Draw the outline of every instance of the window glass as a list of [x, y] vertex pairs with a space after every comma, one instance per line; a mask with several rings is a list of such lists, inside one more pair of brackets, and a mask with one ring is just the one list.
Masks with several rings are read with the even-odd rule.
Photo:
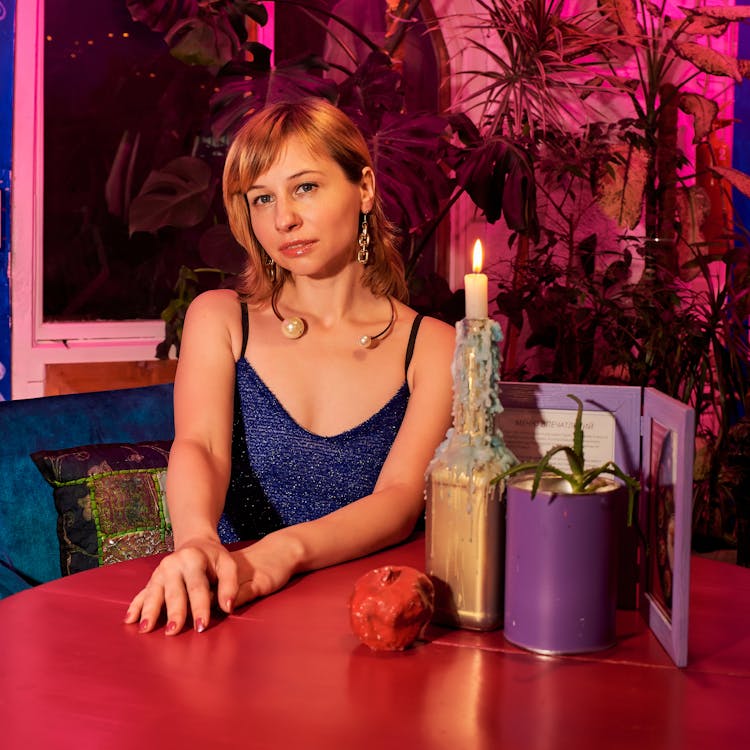
[[128, 233], [128, 207], [149, 173], [179, 156], [211, 151], [206, 118], [210, 89], [204, 68], [187, 66], [171, 57], [162, 36], [131, 20], [125, 0], [54, 0], [45, 6], [44, 105], [44, 320], [157, 319], [170, 298], [180, 265], [199, 266], [196, 237], [206, 228], [197, 226], [194, 233], [166, 228], [155, 233]]

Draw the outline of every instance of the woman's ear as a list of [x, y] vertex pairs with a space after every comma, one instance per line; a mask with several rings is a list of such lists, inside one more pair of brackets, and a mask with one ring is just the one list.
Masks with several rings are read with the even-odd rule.
[[364, 167], [362, 171], [362, 177], [360, 182], [361, 204], [360, 209], [362, 213], [369, 213], [372, 209], [374, 204], [375, 188], [375, 178], [373, 170], [369, 167]]

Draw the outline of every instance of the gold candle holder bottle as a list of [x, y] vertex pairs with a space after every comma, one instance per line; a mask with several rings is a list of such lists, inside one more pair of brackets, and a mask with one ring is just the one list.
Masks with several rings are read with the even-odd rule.
[[454, 384], [453, 423], [427, 470], [426, 497], [426, 569], [435, 587], [435, 623], [476, 630], [488, 630], [498, 627], [502, 623], [503, 603], [505, 511], [502, 484], [492, 484], [492, 479], [516, 462], [495, 425], [495, 417], [502, 409], [499, 397], [499, 345], [502, 335], [498, 322], [486, 319], [463, 319], [457, 323], [457, 337], [452, 370]]

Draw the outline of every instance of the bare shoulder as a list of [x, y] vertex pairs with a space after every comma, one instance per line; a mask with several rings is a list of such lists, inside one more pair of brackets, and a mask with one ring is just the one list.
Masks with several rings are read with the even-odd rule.
[[203, 351], [208, 352], [207, 347], [214, 351], [215, 346], [221, 349], [229, 348], [236, 355], [240, 347], [241, 335], [241, 323], [240, 306], [237, 294], [233, 290], [223, 289], [207, 291], [197, 296], [190, 305], [186, 315], [182, 341], [183, 349], [187, 346], [189, 350], [193, 349], [192, 342], [197, 342]]
[[417, 345], [415, 353], [418, 358], [433, 362], [437, 359], [451, 358], [455, 347], [456, 332], [454, 327], [433, 317], [426, 316], [422, 320], [417, 338]]
[[417, 390], [422, 391], [426, 386], [428, 390], [436, 392], [450, 391], [452, 381], [451, 376], [451, 364], [455, 347], [455, 328], [435, 318], [425, 316], [421, 322], [415, 344], [414, 355], [407, 376], [412, 394]]
[[221, 316], [237, 315], [239, 308], [239, 302], [237, 293], [229, 289], [217, 289], [204, 292], [197, 296], [190, 305], [188, 310], [188, 314], [194, 316], [198, 314], [202, 315]]

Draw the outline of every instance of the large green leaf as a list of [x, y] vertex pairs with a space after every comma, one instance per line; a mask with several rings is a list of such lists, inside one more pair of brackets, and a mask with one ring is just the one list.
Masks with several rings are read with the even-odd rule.
[[713, 75], [730, 77], [739, 83], [743, 81], [736, 59], [705, 46], [694, 42], [677, 40], [673, 40], [672, 44], [678, 56], [690, 62], [703, 72]]
[[410, 114], [405, 109], [401, 75], [394, 67], [390, 57], [383, 52], [377, 51], [369, 54], [358, 68], [340, 87], [338, 105], [357, 125], [366, 138], [373, 159], [379, 189], [388, 218], [406, 233], [418, 233], [422, 227], [434, 220], [453, 189], [453, 185], [442, 163], [448, 144], [448, 120], [438, 115]]
[[534, 170], [528, 154], [510, 139], [501, 136], [479, 137], [462, 152], [456, 165], [456, 180], [467, 192], [478, 207], [483, 211], [488, 222], [494, 223], [504, 216], [508, 226], [513, 230], [536, 237], [539, 230], [535, 194], [536, 186]]
[[246, 46], [252, 54], [252, 60], [236, 60], [229, 63], [219, 72], [216, 82], [217, 90], [210, 101], [212, 134], [216, 137], [234, 134], [249, 116], [266, 105], [278, 101], [311, 96], [326, 98], [335, 102], [337, 89], [335, 83], [315, 75], [327, 67], [319, 57], [310, 55], [272, 68], [270, 62], [271, 50], [258, 43], [251, 43]]
[[369, 54], [353, 73], [340, 84], [338, 104], [358, 125], [365, 134], [377, 133], [385, 113], [401, 113], [405, 111], [405, 103], [401, 75], [393, 66], [391, 58], [383, 52], [376, 51]]
[[440, 116], [414, 115], [385, 113], [377, 133], [366, 133], [374, 163], [379, 190], [383, 200], [386, 213], [390, 220], [407, 231], [415, 231], [424, 224], [432, 220], [440, 209], [442, 201], [448, 198], [452, 188], [451, 182], [440, 164], [440, 154], [445, 149], [446, 123]]
[[719, 112], [719, 104], [713, 100], [699, 94], [691, 93], [681, 93], [679, 97], [679, 106], [681, 110], [689, 115], [693, 117], [694, 134], [693, 143], [698, 143], [708, 136], [712, 130], [714, 122]]
[[206, 18], [195, 18], [185, 19], [173, 25], [164, 37], [169, 46], [172, 55], [186, 64], [210, 67], [221, 67], [234, 58], [241, 48], [241, 41], [227, 18], [218, 15]]
[[186, 18], [197, 17], [200, 11], [200, 0], [127, 0], [127, 7], [133, 20], [140, 22], [152, 30], [161, 33], [167, 32], [174, 24]]
[[234, 133], [253, 112], [270, 102], [312, 96], [324, 97], [337, 104], [361, 129], [371, 150], [381, 195], [388, 218], [407, 232], [414, 231], [435, 217], [452, 190], [452, 183], [441, 164], [441, 155], [447, 146], [447, 121], [438, 116], [404, 114], [400, 75], [393, 69], [388, 56], [381, 52], [371, 53], [339, 90], [335, 83], [316, 74], [327, 67], [320, 58], [309, 56], [271, 69], [270, 50], [259, 44], [251, 44], [253, 60], [229, 63], [218, 75], [218, 90], [211, 100], [213, 133], [216, 137]]
[[223, 65], [233, 58], [247, 39], [247, 23], [248, 19], [263, 25], [267, 22], [267, 11], [263, 5], [252, 0], [127, 0], [127, 6], [133, 19], [143, 23], [155, 32], [163, 33], [173, 55], [185, 63], [216, 67]]
[[713, 165], [708, 168], [722, 178], [726, 179], [730, 184], [741, 192], [746, 196], [750, 198], [750, 176], [743, 172], [735, 169]]
[[154, 232], [165, 226], [184, 228], [195, 226], [205, 217], [213, 197], [214, 187], [210, 166], [196, 157], [178, 157], [160, 169], [152, 171], [147, 178], [139, 194], [132, 202], [130, 207], [129, 226], [131, 234], [138, 231]]

